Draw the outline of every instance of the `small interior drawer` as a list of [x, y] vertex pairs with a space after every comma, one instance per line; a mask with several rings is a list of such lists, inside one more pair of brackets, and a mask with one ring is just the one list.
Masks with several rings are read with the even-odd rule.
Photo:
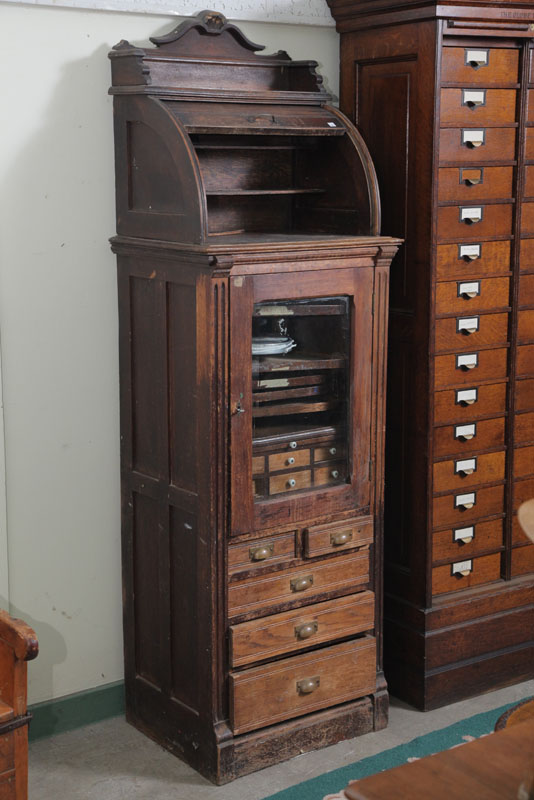
[[463, 491], [467, 487], [504, 480], [505, 471], [505, 451], [474, 456], [466, 453], [452, 460], [435, 462], [433, 468], [433, 492], [438, 493], [453, 490]]
[[288, 718], [310, 713], [321, 708], [342, 703], [373, 692], [376, 687], [376, 650], [374, 638], [366, 636], [360, 639], [240, 672], [230, 674], [230, 724], [235, 735], [267, 726]]
[[511, 572], [512, 576], [516, 576], [530, 573], [534, 573], [534, 544], [529, 544], [529, 545], [513, 548], [511, 556]]
[[452, 278], [461, 279], [467, 279], [481, 277], [485, 275], [496, 275], [508, 272], [510, 268], [510, 257], [511, 245], [510, 241], [482, 241], [475, 243], [464, 243], [442, 244], [437, 246], [437, 261], [436, 268], [437, 280], [442, 281]]
[[269, 479], [269, 493], [270, 495], [299, 490], [311, 487], [311, 470], [301, 470], [288, 472], [274, 476]]
[[503, 125], [516, 122], [516, 89], [494, 89], [482, 87], [469, 87], [467, 88], [445, 88], [441, 90], [440, 121], [442, 125], [457, 124], [468, 127], [482, 125]]
[[435, 357], [435, 390], [451, 385], [475, 385], [480, 381], [505, 379], [507, 374], [507, 348], [499, 348], [490, 350], [472, 351], [464, 353], [445, 355], [439, 355]]
[[339, 552], [347, 549], [364, 546], [372, 543], [374, 531], [373, 518], [369, 516], [346, 520], [329, 524], [310, 527], [305, 530], [304, 537], [304, 551], [305, 557], [310, 558], [325, 554]]
[[[516, 142], [516, 128], [493, 128], [474, 125], [457, 128], [441, 128], [440, 135], [439, 154], [440, 164], [447, 164], [451, 162], [463, 164], [471, 163], [482, 164], [503, 160], [515, 160]], [[481, 142], [476, 146], [469, 145], [470, 141], [476, 143]]]
[[344, 456], [345, 450], [344, 446], [339, 443], [333, 443], [332, 445], [315, 447], [313, 450], [313, 459], [314, 463], [334, 460]]
[[375, 599], [372, 592], [364, 591], [359, 593], [254, 620], [230, 627], [230, 656], [231, 666], [237, 667], [338, 639], [349, 637], [373, 628]]
[[[433, 528], [450, 527], [462, 527], [478, 519], [497, 514], [502, 514], [504, 510], [504, 487], [501, 485], [472, 490], [462, 491], [433, 498]], [[462, 502], [466, 497], [466, 503]]]
[[432, 558], [434, 562], [446, 559], [453, 559], [457, 562], [475, 556], [479, 553], [500, 548], [503, 544], [503, 522], [501, 518], [496, 520], [484, 521], [434, 533], [433, 538], [433, 551]]
[[441, 78], [442, 82], [455, 82], [476, 85], [489, 85], [501, 83], [516, 83], [518, 79], [519, 54], [517, 49], [497, 48], [482, 47], [443, 47]]
[[330, 483], [338, 484], [344, 480], [346, 467], [345, 463], [342, 462], [338, 463], [333, 462], [327, 466], [316, 468], [314, 470], [314, 486], [322, 486], [332, 484]]
[[230, 575], [268, 565], [280, 564], [295, 558], [295, 544], [296, 530], [282, 535], [233, 544], [228, 546], [228, 570]]
[[270, 455], [268, 458], [268, 468], [270, 472], [290, 469], [294, 467], [306, 466], [310, 464], [310, 450], [297, 450], [293, 451]]
[[493, 418], [435, 428], [434, 433], [434, 453], [435, 457], [457, 454], [467, 454], [474, 451], [500, 447], [504, 447], [505, 441], [505, 417]]
[[503, 345], [507, 343], [508, 335], [508, 314], [504, 312], [496, 314], [464, 314], [448, 318], [438, 319], [435, 324], [435, 352], [468, 350], [478, 347]]
[[[466, 423], [477, 419], [481, 416], [502, 415], [506, 409], [506, 383], [489, 384], [478, 386], [475, 382], [468, 387], [452, 388], [436, 392], [434, 396], [434, 424], [440, 424], [445, 422], [458, 423]], [[466, 401], [461, 400], [467, 388], [471, 391], [465, 395]]]
[[501, 557], [500, 552], [488, 555], [467, 559], [462, 558], [460, 561], [432, 568], [432, 592], [434, 596], [444, 593], [458, 591], [474, 586], [499, 580], [501, 576]]
[[509, 303], [509, 278], [474, 278], [466, 277], [465, 279], [438, 283], [436, 287], [436, 314], [459, 314], [463, 316], [470, 316], [477, 311], [508, 307]]
[[439, 169], [438, 198], [438, 203], [453, 202], [461, 204], [470, 204], [486, 200], [510, 199], [513, 195], [513, 167], [473, 167], [465, 166], [463, 167], [448, 167]]

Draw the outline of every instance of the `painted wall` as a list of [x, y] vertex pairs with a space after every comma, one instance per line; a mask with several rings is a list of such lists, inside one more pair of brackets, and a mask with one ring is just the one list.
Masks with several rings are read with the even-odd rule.
[[[107, 51], [122, 38], [147, 45], [149, 36], [165, 33], [177, 24], [177, 18], [1, 3], [2, 145], [0, 153], [0, 330], [5, 439], [6, 493], [3, 497], [3, 448], [0, 436], [0, 604], [33, 625], [39, 637], [41, 653], [30, 666], [30, 702], [34, 703], [115, 681], [122, 677], [121, 585], [120, 581], [118, 379], [115, 265], [107, 241], [114, 232], [114, 190], [111, 98], [107, 94], [110, 78]], [[269, 51], [285, 49], [295, 58], [317, 58], [328, 87], [337, 94], [338, 36], [332, 27], [245, 22], [242, 27], [251, 40], [266, 44]], [[204, 6], [191, 6], [191, 15]]]

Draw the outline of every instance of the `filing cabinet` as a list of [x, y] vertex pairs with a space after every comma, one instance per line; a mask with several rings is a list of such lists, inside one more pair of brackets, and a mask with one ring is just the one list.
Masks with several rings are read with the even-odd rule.
[[341, 107], [364, 134], [375, 162], [383, 199], [383, 230], [406, 240], [394, 263], [391, 282], [386, 471], [385, 674], [394, 693], [422, 708], [431, 708], [534, 675], [532, 604], [534, 597], [534, 561], [516, 518], [519, 502], [534, 495], [534, 12], [525, 2], [408, 2], [404, 0], [327, 0], [341, 35]]
[[111, 245], [118, 258], [121, 390], [122, 495], [126, 711], [128, 720], [218, 784], [312, 749], [384, 727], [387, 722], [388, 694], [382, 668], [382, 572], [384, 392], [389, 266], [401, 240], [379, 236], [380, 212], [374, 168], [358, 131], [332, 106], [311, 61], [292, 61], [284, 51], [267, 57], [220, 13], [203, 12], [145, 50], [121, 41], [111, 53], [115, 118], [117, 231]]

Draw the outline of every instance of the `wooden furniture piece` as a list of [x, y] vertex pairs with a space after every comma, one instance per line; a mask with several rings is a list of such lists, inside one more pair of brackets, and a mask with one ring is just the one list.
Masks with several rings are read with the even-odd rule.
[[219, 13], [205, 12], [143, 50], [122, 41], [111, 53], [115, 115], [118, 236], [111, 241], [118, 258], [120, 321], [124, 599], [127, 716], [130, 721], [214, 781], [222, 782], [297, 754], [386, 725], [388, 701], [381, 665], [381, 568], [383, 395], [388, 267], [400, 240], [379, 237], [379, 206], [374, 169], [358, 132], [328, 101], [312, 61], [293, 62], [283, 51], [266, 57]]
[[31, 715], [27, 711], [27, 661], [34, 659], [38, 653], [38, 642], [34, 631], [22, 621], [11, 617], [7, 612], [0, 610], [0, 800], [26, 800], [28, 796], [28, 725]]
[[534, 9], [526, 2], [412, 2], [408, 0], [328, 0], [341, 35], [342, 109], [354, 120], [368, 142], [382, 189], [384, 231], [406, 239], [392, 270], [389, 352], [389, 397], [386, 463], [385, 553], [385, 672], [391, 692], [422, 708], [431, 708], [534, 675], [534, 548], [521, 531], [516, 514], [519, 504], [534, 492]]
[[348, 800], [384, 800], [388, 798], [409, 798], [415, 800], [469, 800], [476, 798], [487, 800], [530, 800], [532, 788], [530, 784], [534, 762], [534, 720], [530, 720], [455, 748], [373, 775], [350, 784], [344, 791]]

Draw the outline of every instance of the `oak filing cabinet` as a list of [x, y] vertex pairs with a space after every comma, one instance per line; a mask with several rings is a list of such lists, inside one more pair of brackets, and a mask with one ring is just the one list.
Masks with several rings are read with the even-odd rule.
[[534, 548], [522, 534], [515, 515], [520, 502], [534, 495], [534, 56], [534, 11], [531, 4], [516, 2], [475, 2], [453, 3], [328, 0], [341, 35], [342, 108], [356, 123], [369, 144], [382, 190], [384, 231], [407, 239], [391, 272], [385, 532], [385, 674], [392, 692], [420, 707], [431, 708], [534, 675]]
[[118, 235], [111, 241], [118, 258], [120, 321], [124, 607], [127, 719], [217, 783], [306, 751], [385, 726], [389, 700], [381, 663], [381, 558], [385, 353], [389, 265], [400, 240], [379, 236], [379, 204], [374, 169], [360, 135], [344, 116], [330, 106], [313, 62], [294, 62], [283, 51], [267, 57], [220, 13], [204, 12], [142, 50], [123, 41], [111, 51], [115, 121]]

